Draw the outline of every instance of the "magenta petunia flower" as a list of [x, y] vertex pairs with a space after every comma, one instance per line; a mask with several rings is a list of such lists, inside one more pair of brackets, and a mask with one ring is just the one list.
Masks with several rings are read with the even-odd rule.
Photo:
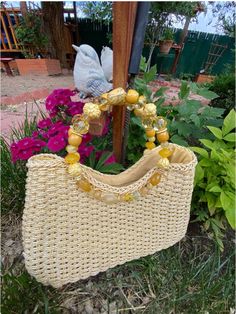
[[44, 119], [38, 122], [38, 125], [37, 123], [38, 128], [43, 129], [47, 128], [52, 125], [52, 122], [50, 118], [46, 118], [48, 119]]
[[18, 154], [18, 159], [23, 160], [27, 160], [34, 155], [34, 151], [33, 148], [28, 148], [28, 149], [20, 151]]
[[50, 151], [51, 150], [53, 152], [57, 152], [65, 148], [66, 144], [66, 142], [63, 136], [64, 135], [57, 135], [55, 136], [50, 138], [47, 145]]

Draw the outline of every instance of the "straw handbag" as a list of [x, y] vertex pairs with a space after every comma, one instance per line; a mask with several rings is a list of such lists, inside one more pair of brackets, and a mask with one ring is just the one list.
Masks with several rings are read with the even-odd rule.
[[23, 239], [25, 263], [28, 272], [45, 285], [49, 284], [55, 287], [60, 287], [65, 284], [89, 277], [115, 266], [156, 252], [171, 246], [184, 237], [189, 220], [196, 157], [189, 149], [173, 144], [168, 144], [168, 148], [171, 152], [168, 167], [162, 167], [160, 162], [163, 158], [159, 153], [164, 149], [161, 145], [145, 152], [144, 156], [134, 165], [119, 175], [110, 175], [102, 174], [84, 165], [80, 165], [80, 176], [73, 176], [72, 172], [68, 170], [68, 165], [76, 169], [75, 164], [70, 163], [65, 159], [53, 154], [41, 154], [30, 158], [27, 163], [28, 171], [25, 205], [23, 217]]

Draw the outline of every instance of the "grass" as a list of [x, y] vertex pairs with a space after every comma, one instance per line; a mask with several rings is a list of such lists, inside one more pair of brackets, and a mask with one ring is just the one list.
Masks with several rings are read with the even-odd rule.
[[[234, 306], [234, 258], [233, 241], [228, 239], [225, 245], [226, 250], [222, 256], [214, 244], [204, 236], [187, 236], [184, 240], [172, 247], [139, 260], [127, 263], [91, 278], [74, 284], [69, 284], [59, 290], [43, 286], [30, 277], [23, 267], [15, 274], [10, 270], [3, 274], [2, 285], [2, 313], [82, 313], [85, 305], [89, 303], [96, 313], [129, 313], [168, 314], [172, 313], [197, 314], [204, 314], [229, 313]], [[108, 311], [109, 305], [113, 307], [113, 311]], [[72, 311], [76, 308], [77, 312]]]

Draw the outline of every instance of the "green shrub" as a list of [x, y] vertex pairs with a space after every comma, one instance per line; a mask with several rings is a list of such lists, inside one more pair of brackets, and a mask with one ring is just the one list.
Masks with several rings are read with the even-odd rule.
[[207, 149], [196, 147], [192, 147], [192, 150], [199, 155], [199, 162], [196, 169], [192, 206], [193, 214], [197, 216], [196, 220], [199, 221], [204, 222], [205, 229], [213, 232], [215, 238], [221, 249], [223, 248], [222, 238], [226, 220], [227, 220], [231, 227], [235, 229], [235, 144], [235, 133], [231, 132], [235, 127], [236, 118], [234, 110], [231, 110], [224, 120], [222, 128], [210, 127], [207, 127], [214, 136], [214, 140], [202, 139], [200, 141]]
[[222, 74], [216, 77], [214, 81], [212, 83], [210, 87], [210, 89], [219, 95], [219, 97], [211, 101], [211, 105], [214, 107], [218, 107], [226, 109], [225, 110], [225, 117], [229, 112], [229, 111], [235, 107], [235, 74], [233, 71], [232, 73], [228, 73]]

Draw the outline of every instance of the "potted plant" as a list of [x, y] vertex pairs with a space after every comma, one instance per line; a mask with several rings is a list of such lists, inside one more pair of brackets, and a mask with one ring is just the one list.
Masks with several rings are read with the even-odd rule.
[[170, 50], [173, 43], [173, 32], [172, 30], [167, 28], [164, 32], [162, 37], [160, 41], [159, 42], [159, 49], [160, 53], [167, 54], [168, 54]]
[[15, 31], [16, 37], [22, 50], [22, 53], [25, 59], [16, 59], [16, 62], [20, 75], [35, 74], [41, 74], [52, 75], [61, 73], [61, 69], [59, 60], [53, 59], [48, 58], [46, 48], [48, 44], [48, 39], [43, 31], [42, 26], [42, 20], [40, 15], [33, 11], [26, 14], [22, 19], [19, 25], [16, 26]]

